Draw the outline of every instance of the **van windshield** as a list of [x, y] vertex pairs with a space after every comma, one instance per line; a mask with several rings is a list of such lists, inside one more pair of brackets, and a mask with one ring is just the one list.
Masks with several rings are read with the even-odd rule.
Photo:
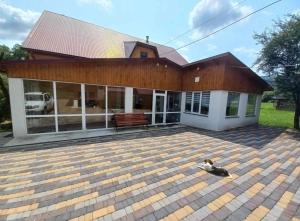
[[27, 94], [26, 96], [25, 94], [26, 100], [27, 101], [43, 101], [43, 95], [39, 95]]

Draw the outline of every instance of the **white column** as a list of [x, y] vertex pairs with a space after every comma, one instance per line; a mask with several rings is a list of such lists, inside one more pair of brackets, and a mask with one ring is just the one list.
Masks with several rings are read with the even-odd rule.
[[248, 94], [245, 93], [241, 93], [240, 96], [239, 108], [239, 112], [238, 114], [239, 116], [241, 121], [243, 121], [245, 117], [246, 113], [248, 98]]
[[156, 97], [155, 90], [153, 90], [153, 94], [152, 105], [152, 125], [156, 124], [155, 123], [155, 115], [156, 101]]
[[27, 133], [25, 105], [23, 79], [14, 78], [10, 78], [8, 79], [9, 87], [10, 105], [11, 109], [11, 113], [14, 137], [24, 137]]
[[125, 113], [132, 113], [133, 111], [133, 88], [129, 87], [126, 87], [125, 90]]
[[182, 116], [185, 110], [185, 104], [186, 96], [186, 92], [182, 92], [181, 95], [181, 112], [180, 119], [180, 123], [182, 123]]

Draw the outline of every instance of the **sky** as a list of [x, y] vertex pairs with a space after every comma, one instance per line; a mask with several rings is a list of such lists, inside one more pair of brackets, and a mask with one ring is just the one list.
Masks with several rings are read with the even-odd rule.
[[[177, 48], [196, 40], [204, 37], [211, 33], [252, 12], [276, 0], [150, 0], [67, 0], [0, 0], [0, 44], [5, 44], [11, 47], [16, 43], [22, 43], [42, 12], [46, 10], [58, 13], [92, 23], [134, 36], [144, 38], [148, 35], [151, 41]], [[274, 20], [286, 18], [287, 14], [291, 14], [300, 13], [300, 0], [282, 0], [282, 1], [260, 12], [255, 14], [240, 22], [203, 40], [184, 48], [178, 51], [190, 62], [198, 60], [226, 52], [231, 52], [247, 65], [252, 67], [262, 46], [258, 45], [253, 37], [254, 33], [262, 33], [264, 30], [273, 28]]]

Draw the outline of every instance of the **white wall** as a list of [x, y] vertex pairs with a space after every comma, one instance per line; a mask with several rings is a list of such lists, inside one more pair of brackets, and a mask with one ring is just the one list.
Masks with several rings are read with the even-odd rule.
[[257, 123], [259, 118], [260, 107], [261, 101], [261, 95], [257, 96], [257, 101], [255, 115], [254, 117], [246, 117], [246, 110], [248, 94], [244, 93], [241, 93], [240, 96], [239, 108], [238, 117], [230, 118], [226, 117], [226, 107], [227, 103], [228, 91], [211, 91], [210, 100], [210, 107], [208, 116], [204, 116], [193, 114], [188, 113], [184, 113], [185, 97], [185, 93], [183, 93], [183, 98], [181, 122], [183, 124], [200, 128], [211, 130], [220, 131], [232, 128], [244, 126]]
[[23, 137], [27, 134], [27, 130], [25, 112], [25, 105], [24, 92], [23, 81], [22, 79], [14, 78], [10, 78], [8, 79], [9, 87], [10, 103], [12, 120], [13, 130], [14, 137]]

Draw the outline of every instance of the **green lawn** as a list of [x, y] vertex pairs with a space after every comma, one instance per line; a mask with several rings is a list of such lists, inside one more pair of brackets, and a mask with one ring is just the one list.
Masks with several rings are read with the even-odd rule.
[[268, 126], [272, 126], [288, 128], [293, 128], [293, 122], [294, 112], [290, 111], [288, 111], [276, 110], [272, 103], [262, 103], [260, 115], [259, 124]]

